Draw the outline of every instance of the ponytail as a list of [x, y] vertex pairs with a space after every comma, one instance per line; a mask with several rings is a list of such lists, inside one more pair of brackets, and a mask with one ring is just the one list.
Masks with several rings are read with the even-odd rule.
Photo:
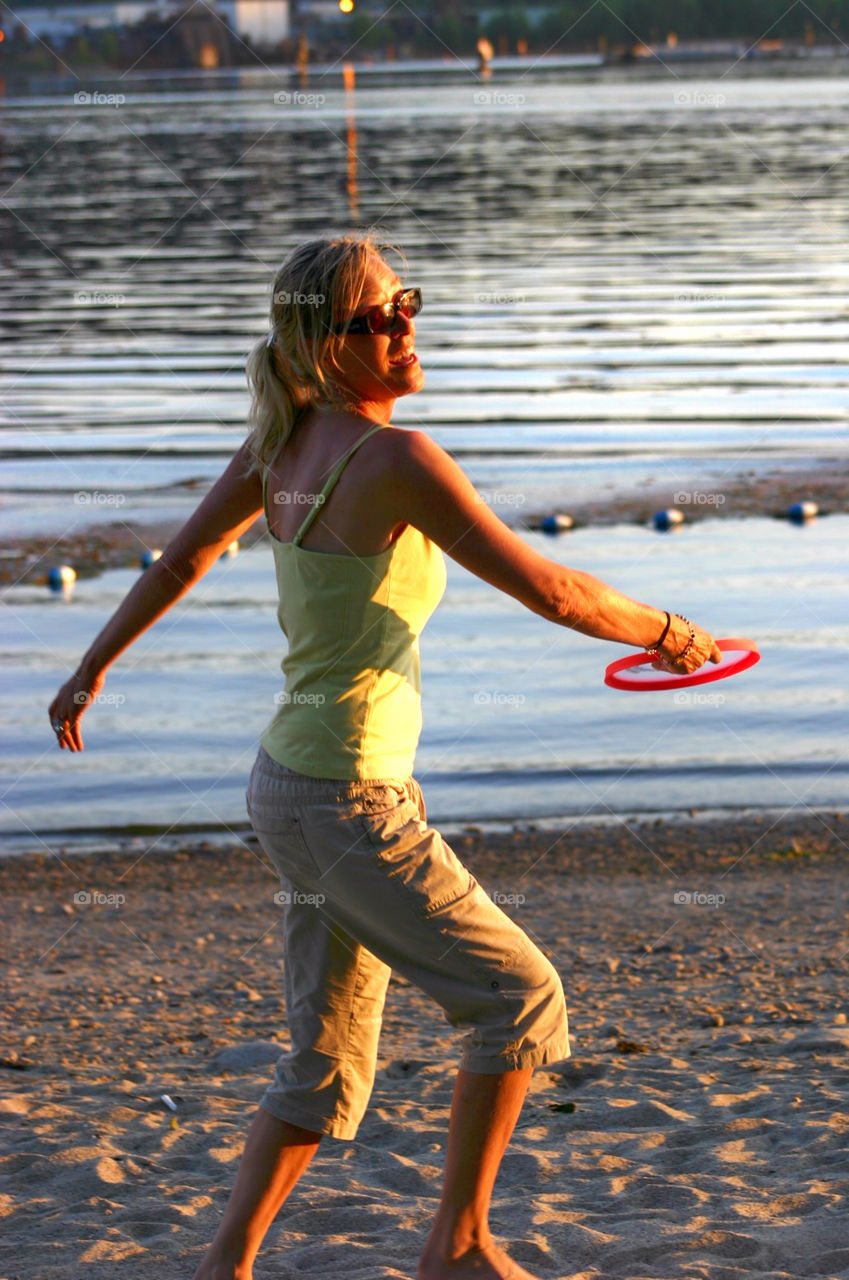
[[246, 367], [246, 376], [251, 397], [249, 420], [251, 430], [248, 439], [248, 447], [252, 456], [250, 471], [261, 469], [270, 462], [277, 449], [288, 440], [298, 415], [307, 405], [309, 398], [276, 349], [276, 341], [270, 345], [264, 336], [251, 350]]

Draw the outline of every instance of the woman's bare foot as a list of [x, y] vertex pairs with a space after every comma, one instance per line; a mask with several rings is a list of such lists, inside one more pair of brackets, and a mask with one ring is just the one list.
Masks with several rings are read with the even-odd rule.
[[480, 1248], [472, 1248], [458, 1257], [447, 1260], [434, 1254], [423, 1254], [417, 1269], [416, 1280], [540, 1280], [523, 1268], [493, 1243]]

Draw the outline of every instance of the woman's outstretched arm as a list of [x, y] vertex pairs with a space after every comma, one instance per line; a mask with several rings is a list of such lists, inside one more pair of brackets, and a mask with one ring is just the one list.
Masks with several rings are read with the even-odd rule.
[[[547, 619], [594, 637], [647, 648], [657, 643], [666, 622], [665, 608], [674, 609], [674, 603], [665, 602], [663, 610], [634, 600], [596, 577], [543, 557], [493, 513], [454, 460], [424, 432], [398, 430], [393, 437], [394, 458], [385, 498], [393, 516], [417, 527], [461, 565]], [[720, 663], [722, 655], [711, 634], [695, 626], [696, 639], [685, 660], [687, 671], [695, 670], [707, 660]], [[684, 650], [690, 639], [689, 626], [674, 615], [660, 653], [669, 664]]]
[[68, 726], [57, 736], [60, 746], [74, 751], [84, 749], [79, 727], [81, 715], [103, 686], [107, 667], [197, 582], [206, 573], [232, 541], [239, 538], [263, 511], [260, 474], [245, 475], [251, 457], [244, 444], [205, 498], [158, 559], [145, 570], [85, 654], [73, 676], [63, 686], [49, 707], [50, 725], [61, 720]]

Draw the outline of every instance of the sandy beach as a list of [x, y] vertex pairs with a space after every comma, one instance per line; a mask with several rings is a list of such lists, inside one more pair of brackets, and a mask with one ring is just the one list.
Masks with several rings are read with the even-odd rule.
[[[79, 529], [60, 538], [41, 536], [5, 538], [0, 549], [0, 585], [22, 582], [33, 583], [44, 582], [50, 566], [67, 563], [73, 566], [78, 578], [93, 577], [109, 568], [137, 565], [145, 548], [164, 548], [185, 522], [181, 517], [149, 525], [118, 520]], [[832, 463], [818, 466], [802, 465], [791, 473], [780, 470], [759, 475], [730, 472], [722, 484], [722, 502], [690, 503], [683, 510], [689, 524], [705, 519], [763, 516], [781, 518], [792, 504], [802, 499], [815, 502], [823, 515], [849, 511], [849, 468]], [[575, 528], [623, 523], [646, 524], [655, 512], [675, 505], [675, 489], [687, 488], [683, 478], [674, 484], [614, 492], [602, 498], [584, 500], [572, 493], [565, 498], [561, 510], [572, 516]], [[246, 548], [267, 535], [265, 519], [261, 515], [241, 541]], [[523, 524], [534, 525], [546, 512], [528, 513], [522, 517]], [[687, 482], [699, 489], [697, 477]]]
[[[849, 1042], [845, 994], [849, 965], [849, 904], [846, 887], [849, 815], [807, 813], [724, 822], [649, 823], [555, 831], [518, 829], [498, 835], [469, 831], [452, 842], [474, 873], [549, 955], [563, 979], [570, 1015], [572, 1058], [537, 1073], [495, 1189], [491, 1227], [519, 1262], [546, 1279], [768, 1280], [849, 1276], [845, 1199], [849, 1186]], [[282, 945], [274, 876], [255, 842], [241, 846], [26, 857], [0, 862], [8, 987], [2, 1053], [4, 1142], [0, 1274], [5, 1280], [190, 1279], [229, 1192], [247, 1123], [287, 1035], [280, 968]], [[272, 1228], [255, 1270], [256, 1279], [411, 1277], [439, 1195], [448, 1111], [461, 1036], [421, 992], [394, 976], [389, 989], [376, 1085], [367, 1115], [354, 1142], [327, 1140]]]

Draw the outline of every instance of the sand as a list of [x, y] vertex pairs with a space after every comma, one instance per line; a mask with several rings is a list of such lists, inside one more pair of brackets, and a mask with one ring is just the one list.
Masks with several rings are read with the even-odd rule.
[[[651, 824], [458, 836], [453, 845], [489, 891], [513, 896], [504, 904], [559, 968], [571, 1013], [572, 1058], [537, 1072], [494, 1192], [491, 1227], [517, 1260], [547, 1280], [824, 1277], [849, 1276], [849, 1241], [844, 1200], [849, 1190], [849, 1028], [845, 1008], [849, 939], [846, 864], [849, 816], [807, 813], [724, 823]], [[241, 847], [20, 858], [0, 861], [8, 991], [0, 1073], [4, 1127], [0, 1278], [21, 1280], [190, 1280], [227, 1198], [247, 1125], [287, 1035], [280, 969], [282, 946], [274, 876], [254, 842]], [[439, 1196], [448, 1110], [461, 1037], [422, 993], [393, 975], [387, 1002], [376, 1088], [358, 1136], [351, 1143], [327, 1138], [270, 1232], [255, 1269], [255, 1279], [411, 1277]]]

